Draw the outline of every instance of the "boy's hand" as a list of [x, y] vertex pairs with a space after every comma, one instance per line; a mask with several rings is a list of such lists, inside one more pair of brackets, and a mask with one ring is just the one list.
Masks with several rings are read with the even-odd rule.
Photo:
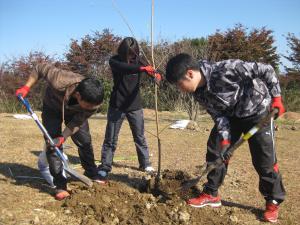
[[54, 139], [53, 140], [56, 147], [60, 148], [63, 144], [65, 142], [65, 138], [62, 136], [60, 136]]
[[149, 74], [150, 75], [154, 75], [155, 74], [155, 70], [152, 66], [148, 65], [149, 66], [142, 66], [139, 68], [141, 72], [145, 72]]
[[232, 156], [228, 154], [225, 154], [227, 150], [230, 146], [230, 144], [231, 144], [229, 140], [225, 139], [226, 140], [222, 140], [220, 144], [221, 148], [221, 152], [220, 155], [222, 160], [225, 161], [230, 160], [228, 159]]
[[[55, 147], [60, 148], [61, 148], [64, 142], [65, 142], [65, 138], [63, 136], [59, 136], [59, 137], [53, 139], [53, 141], [55, 145]], [[47, 145], [50, 149], [54, 149], [53, 148], [50, 144], [51, 143], [47, 142]]]
[[277, 96], [279, 97], [273, 97], [272, 100], [271, 109], [278, 108], [278, 112], [275, 117], [276, 120], [279, 116], [281, 116], [285, 111], [285, 109], [283, 105], [281, 96]]
[[17, 96], [21, 95], [24, 99], [25, 98], [30, 90], [30, 87], [29, 87], [25, 85], [20, 88], [16, 90], [15, 95]]
[[161, 77], [160, 73], [155, 73], [154, 78], [155, 83], [158, 85], [159, 85], [162, 79], [162, 75]]

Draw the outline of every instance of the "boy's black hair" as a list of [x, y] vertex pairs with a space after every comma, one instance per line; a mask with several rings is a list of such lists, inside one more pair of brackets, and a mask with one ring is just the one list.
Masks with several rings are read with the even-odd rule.
[[181, 53], [171, 58], [168, 62], [166, 68], [166, 79], [171, 83], [176, 83], [181, 79], [182, 79], [189, 69], [194, 70], [199, 70], [199, 65], [190, 55], [185, 53]]
[[84, 79], [77, 85], [76, 91], [78, 91], [81, 96], [82, 100], [83, 100], [89, 103], [97, 105], [102, 103], [103, 102], [104, 94], [104, 89], [101, 81], [93, 77], [88, 77]]
[[139, 47], [138, 43], [136, 39], [132, 37], [127, 37], [123, 39], [120, 44], [117, 51], [119, 56], [120, 56], [123, 61], [128, 63], [132, 61], [136, 61], [134, 60], [137, 59], [139, 55]]

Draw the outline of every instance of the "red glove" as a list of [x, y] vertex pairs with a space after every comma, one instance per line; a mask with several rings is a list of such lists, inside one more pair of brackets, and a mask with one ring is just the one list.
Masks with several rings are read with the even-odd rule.
[[231, 143], [230, 142], [228, 139], [225, 139], [220, 142], [221, 150], [221, 151], [220, 155], [223, 161], [228, 161], [230, 159], [231, 155], [229, 154], [225, 154], [227, 150], [230, 146]]
[[273, 97], [272, 100], [271, 109], [277, 108], [278, 109], [278, 113], [275, 118], [276, 119], [280, 116], [285, 112], [285, 109], [283, 105], [281, 96], [277, 96], [279, 97]]
[[21, 95], [23, 98], [27, 96], [28, 92], [30, 91], [30, 87], [29, 87], [25, 85], [20, 88], [16, 90], [15, 94], [16, 96]]
[[149, 66], [143, 66], [139, 68], [141, 72], [145, 72], [149, 74], [150, 75], [154, 75], [155, 74], [155, 70], [152, 66], [148, 65]]
[[[55, 147], [60, 148], [61, 148], [64, 142], [65, 142], [65, 138], [63, 136], [59, 136], [59, 137], [53, 139], [53, 141], [55, 145]], [[48, 148], [51, 150], [55, 150], [54, 149], [50, 144], [49, 141], [46, 141], [47, 147]]]
[[159, 85], [162, 79], [162, 77], [159, 73], [155, 73], [154, 78], [155, 83], [158, 85]]
[[62, 136], [60, 136], [54, 139], [53, 140], [54, 143], [56, 147], [60, 148], [65, 141], [65, 138]]

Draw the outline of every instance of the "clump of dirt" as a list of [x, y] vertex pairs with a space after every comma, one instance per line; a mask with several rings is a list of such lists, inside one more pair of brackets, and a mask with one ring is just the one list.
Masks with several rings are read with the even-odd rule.
[[47, 209], [55, 211], [59, 210], [63, 210], [65, 214], [71, 214], [76, 217], [81, 218], [81, 224], [87, 225], [98, 224], [132, 224], [136, 225], [141, 224], [203, 224], [230, 224], [233, 222], [226, 217], [218, 215], [218, 209], [196, 209], [189, 206], [185, 203], [185, 199], [196, 194], [197, 190], [190, 190], [189, 193], [182, 193], [180, 190], [181, 184], [186, 180], [190, 178], [187, 174], [181, 171], [171, 171], [167, 170], [162, 172], [162, 178], [159, 183], [158, 188], [152, 189], [150, 194], [145, 192], [148, 180], [142, 180], [134, 187], [123, 180], [119, 181], [115, 180], [111, 181], [106, 185], [95, 185], [90, 189], [76, 182], [76, 188], [73, 189], [71, 197], [63, 202], [56, 202], [48, 205]]
[[186, 129], [197, 131], [200, 131], [200, 128], [197, 122], [195, 121], [190, 121], [187, 126]]

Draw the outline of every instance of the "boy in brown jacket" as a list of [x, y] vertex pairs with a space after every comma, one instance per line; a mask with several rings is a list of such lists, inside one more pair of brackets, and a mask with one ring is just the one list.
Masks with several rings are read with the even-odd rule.
[[[96, 182], [101, 182], [98, 178], [89, 128], [87, 119], [96, 112], [103, 100], [104, 93], [102, 83], [97, 79], [90, 77], [85, 77], [79, 74], [57, 68], [50, 64], [43, 63], [35, 66], [26, 83], [23, 87], [17, 89], [16, 94], [25, 97], [28, 93], [33, 85], [41, 79], [45, 79], [48, 83], [43, 101], [42, 118], [43, 124], [58, 147], [62, 150], [62, 145], [68, 137], [72, 138], [73, 142], [77, 145], [81, 164], [85, 171], [84, 174]], [[48, 147], [46, 153], [49, 164], [50, 172], [53, 177], [53, 182], [56, 187], [55, 199], [62, 200], [70, 195], [67, 189], [67, 180], [63, 173], [63, 166], [61, 161], [56, 154], [54, 150]], [[62, 132], [62, 121], [66, 126]]]

